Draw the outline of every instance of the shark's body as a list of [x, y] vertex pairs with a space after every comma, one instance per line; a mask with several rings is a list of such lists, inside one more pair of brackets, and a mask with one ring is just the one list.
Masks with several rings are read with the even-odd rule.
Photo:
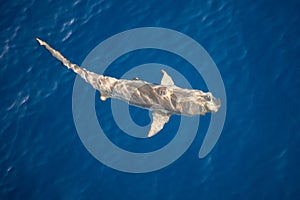
[[138, 106], [153, 111], [153, 118], [151, 127], [148, 133], [148, 138], [159, 132], [168, 121], [171, 115], [173, 114], [190, 115], [188, 116], [197, 115], [203, 115], [208, 112], [217, 112], [220, 106], [220, 100], [213, 97], [210, 92], [205, 93], [200, 90], [183, 89], [174, 85], [172, 78], [163, 70], [162, 71], [163, 76], [160, 85], [155, 85], [138, 79], [132, 80], [117, 79], [115, 78], [101, 75], [91, 72], [72, 63], [45, 42], [37, 38], [38, 43], [45, 47], [52, 55], [63, 63], [67, 67], [83, 78], [87, 82], [92, 85], [93, 88], [100, 91], [101, 95], [100, 99], [104, 101], [108, 98], [116, 98], [127, 102], [132, 105]]

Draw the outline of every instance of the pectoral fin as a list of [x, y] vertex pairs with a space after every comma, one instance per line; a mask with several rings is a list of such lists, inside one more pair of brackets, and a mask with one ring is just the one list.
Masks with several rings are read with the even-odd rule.
[[164, 124], [168, 122], [170, 117], [170, 114], [164, 113], [160, 111], [153, 111], [152, 117], [153, 115], [152, 123], [150, 129], [148, 133], [148, 137], [151, 137], [159, 132], [164, 126]]
[[171, 77], [163, 70], [161, 70], [161, 71], [163, 75], [161, 82], [161, 85], [172, 86], [174, 85], [174, 83]]

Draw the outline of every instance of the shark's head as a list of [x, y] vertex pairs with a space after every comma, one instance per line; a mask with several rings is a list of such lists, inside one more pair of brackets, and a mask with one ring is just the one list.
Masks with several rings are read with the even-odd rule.
[[205, 92], [199, 92], [201, 93], [197, 94], [197, 104], [199, 107], [200, 114], [202, 114], [208, 112], [217, 112], [221, 105], [221, 101], [213, 96], [211, 92], [203, 93]]
[[221, 105], [220, 99], [214, 98], [211, 92], [206, 93], [199, 90], [190, 90], [189, 92], [185, 93], [183, 97], [177, 99], [177, 103], [181, 106], [180, 107], [181, 114], [192, 115], [203, 115], [209, 112], [217, 112]]

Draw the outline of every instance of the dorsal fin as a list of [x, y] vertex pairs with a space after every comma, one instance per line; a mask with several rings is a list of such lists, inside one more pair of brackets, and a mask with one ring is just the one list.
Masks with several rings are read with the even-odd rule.
[[160, 111], [154, 110], [152, 114], [153, 117], [152, 122], [150, 129], [148, 133], [148, 137], [151, 137], [155, 135], [162, 129], [163, 129], [164, 125], [164, 124], [168, 122], [171, 115]]
[[171, 77], [163, 70], [161, 70], [161, 71], [163, 75], [161, 82], [161, 85], [170, 86], [174, 86], [174, 83]]

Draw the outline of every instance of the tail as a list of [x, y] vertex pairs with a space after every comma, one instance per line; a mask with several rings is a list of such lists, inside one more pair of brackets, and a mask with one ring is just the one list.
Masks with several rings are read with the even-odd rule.
[[84, 68], [82, 68], [77, 65], [72, 63], [64, 57], [61, 53], [54, 49], [48, 44], [42, 40], [38, 38], [36, 38], [36, 39], [40, 45], [45, 47], [52, 55], [53, 56], [59, 60], [65, 66], [69, 69], [71, 69], [77, 74], [82, 77], [85, 81], [91, 84], [95, 89], [99, 89], [97, 86], [97, 79], [99, 75], [89, 71]]

